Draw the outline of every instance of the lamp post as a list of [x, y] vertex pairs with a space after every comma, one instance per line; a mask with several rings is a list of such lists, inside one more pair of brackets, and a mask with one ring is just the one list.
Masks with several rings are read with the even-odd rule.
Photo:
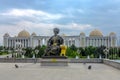
[[8, 53], [10, 54], [6, 57], [9, 58], [9, 56], [10, 55], [12, 51], [10, 50], [8, 50]]
[[21, 57], [22, 53], [21, 55], [22, 51], [20, 47], [18, 47], [17, 54], [18, 52], [18, 57]]
[[15, 49], [13, 47], [12, 54], [12, 58], [15, 58]]
[[108, 55], [109, 51], [106, 47], [103, 51], [106, 56], [106, 60], [108, 57]]
[[15, 56], [17, 59], [18, 55], [18, 50], [16, 48], [15, 52]]
[[36, 49], [35, 52], [36, 56], [35, 60], [35, 64], [37, 61], [37, 57], [39, 50]]
[[32, 53], [33, 55], [32, 58], [35, 59], [35, 54], [33, 50]]
[[35, 51], [36, 55], [36, 59], [39, 51], [39, 50], [36, 49]]
[[99, 54], [99, 59], [102, 59], [101, 54]]
[[32, 58], [35, 59], [35, 55], [34, 48], [32, 48]]
[[22, 50], [22, 58], [25, 58], [25, 56], [24, 56], [26, 52], [25, 50]]
[[77, 50], [76, 59], [79, 59], [79, 56], [77, 55], [79, 55], [81, 51], [79, 49]]

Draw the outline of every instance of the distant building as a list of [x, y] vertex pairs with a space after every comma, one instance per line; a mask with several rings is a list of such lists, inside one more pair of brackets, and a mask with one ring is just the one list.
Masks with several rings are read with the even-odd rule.
[[[97, 47], [102, 45], [108, 47], [113, 47], [117, 46], [117, 41], [116, 34], [113, 32], [111, 32], [108, 36], [104, 36], [101, 31], [94, 29], [96, 30], [91, 31], [89, 35], [90, 36], [86, 36], [84, 32], [81, 32], [80, 35], [72, 36], [67, 36], [64, 34], [60, 36], [62, 36], [64, 40], [64, 44], [68, 46], [71, 46], [73, 44], [78, 47], [82, 47], [93, 46]], [[47, 41], [48, 41], [50, 36], [37, 36], [36, 33], [33, 32], [30, 36], [30, 33], [28, 31], [24, 30], [20, 32], [19, 31], [18, 36], [12, 37], [7, 33], [5, 33], [3, 37], [4, 39], [3, 38], [4, 42], [4, 47], [10, 47], [15, 48], [22, 47], [20, 48], [32, 47], [32, 48], [37, 46], [40, 45], [47, 45]]]

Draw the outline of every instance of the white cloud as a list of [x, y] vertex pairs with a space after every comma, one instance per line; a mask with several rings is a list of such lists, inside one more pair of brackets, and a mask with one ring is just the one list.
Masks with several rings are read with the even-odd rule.
[[[94, 27], [90, 26], [92, 25], [86, 24], [80, 24], [72, 22], [72, 23], [61, 24], [51, 23], [45, 23], [44, 21], [50, 20], [50, 21], [54, 19], [55, 21], [55, 19], [59, 19], [65, 16], [61, 15], [62, 14], [50, 14], [46, 12], [36, 10], [28, 9], [11, 9], [13, 10], [6, 11], [2, 13], [0, 13], [0, 17], [1, 15], [2, 17], [0, 20], [0, 43], [2, 46], [3, 40], [3, 36], [5, 33], [9, 33], [11, 37], [17, 36], [20, 31], [24, 29], [26, 29], [29, 33], [30, 31], [30, 35], [33, 31], [34, 32], [38, 35], [51, 35], [53, 34], [52, 29], [55, 27], [57, 27], [61, 29], [61, 33], [65, 33], [67, 35], [72, 35], [70, 34], [77, 35], [75, 34], [79, 35], [80, 31], [83, 31], [88, 30]], [[6, 17], [11, 16], [8, 18]], [[24, 17], [25, 19], [22, 18]], [[42, 21], [43, 19], [43, 23]], [[7, 23], [8, 21], [8, 25]]]
[[19, 17], [25, 17], [23, 16], [30, 17], [39, 17], [46, 20], [53, 19], [59, 19], [63, 17], [65, 17], [61, 14], [51, 14], [40, 10], [26, 9], [13, 9], [6, 11], [2, 13], [0, 13], [0, 15], [10, 16]]
[[84, 30], [88, 29], [93, 28], [91, 25], [87, 24], [82, 24], [72, 23], [68, 25], [71, 26], [71, 29], [78, 30]]
[[44, 35], [50, 35], [50, 34], [46, 32], [50, 30], [51, 30], [55, 27], [57, 27], [61, 29], [64, 29], [70, 31], [74, 31], [72, 32], [77, 31], [82, 31], [94, 28], [90, 25], [86, 24], [69, 23], [67, 24], [62, 24], [48, 23], [36, 23], [28, 21], [23, 21], [19, 22], [15, 23], [17, 24], [11, 25], [0, 25], [1, 29], [0, 28], [0, 33], [4, 33], [8, 32], [9, 33], [13, 35], [11, 36], [15, 35], [22, 30], [25, 29], [29, 31], [31, 31], [31, 33], [34, 32], [38, 31], [36, 32]]
[[42, 29], [54, 29], [52, 28], [57, 27], [61, 29], [74, 30], [72, 31], [76, 30], [79, 31], [83, 31], [87, 29], [91, 29], [94, 27], [88, 24], [80, 24], [74, 23], [62, 24], [48, 23], [38, 23], [27, 21], [23, 21], [18, 23], [17, 22], [17, 26], [23, 26], [29, 29], [34, 29], [32, 28], [37, 29], [35, 28]]

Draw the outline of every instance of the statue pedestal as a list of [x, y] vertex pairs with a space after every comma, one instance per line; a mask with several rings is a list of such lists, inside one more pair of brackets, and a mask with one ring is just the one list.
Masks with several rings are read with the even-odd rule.
[[67, 57], [65, 56], [42, 56], [42, 59], [54, 59], [52, 58], [57, 59], [67, 59]]
[[42, 56], [41, 65], [42, 66], [68, 66], [68, 62], [69, 62], [67, 58], [68, 57], [62, 56], [44, 56], [43, 58]]

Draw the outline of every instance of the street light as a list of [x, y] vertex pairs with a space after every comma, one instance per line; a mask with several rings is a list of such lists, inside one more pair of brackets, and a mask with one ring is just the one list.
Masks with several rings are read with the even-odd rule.
[[22, 50], [22, 58], [25, 58], [25, 56], [24, 56], [26, 52], [25, 50]]
[[34, 62], [36, 63], [37, 61], [37, 57], [39, 50], [36, 49], [35, 51], [36, 57]]
[[15, 57], [18, 58], [18, 50], [16, 48], [15, 53]]
[[107, 59], [109, 51], [106, 47], [103, 51], [106, 56], [106, 60]]
[[33, 50], [32, 53], [33, 55], [32, 58], [35, 59], [35, 54]]
[[38, 55], [39, 50], [36, 49], [35, 51], [36, 55], [36, 59], [37, 57], [37, 53]]
[[8, 53], [10, 54], [6, 57], [9, 58], [9, 56], [10, 55], [12, 51], [10, 50], [8, 50]]
[[21, 57], [22, 53], [21, 55], [22, 51], [22, 50], [19, 46], [17, 50], [18, 57]]
[[101, 54], [99, 54], [99, 59], [102, 59]]
[[81, 52], [78, 48], [77, 52], [76, 59], [79, 59], [79, 56], [77, 55], [80, 55], [80, 51]]

